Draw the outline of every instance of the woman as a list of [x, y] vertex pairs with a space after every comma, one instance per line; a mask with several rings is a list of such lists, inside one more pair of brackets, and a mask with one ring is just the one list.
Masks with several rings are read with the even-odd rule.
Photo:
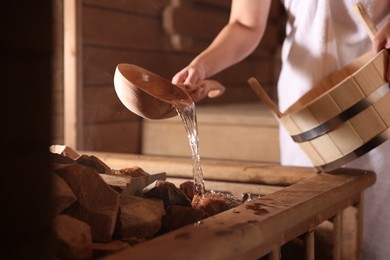
[[[286, 36], [282, 50], [282, 68], [278, 84], [278, 94], [280, 110], [283, 111], [298, 99], [317, 82], [331, 73], [341, 68], [371, 49], [374, 54], [385, 48], [390, 49], [390, 0], [360, 0], [370, 16], [379, 29], [374, 41], [371, 42], [365, 29], [351, 7], [358, 1], [348, 0], [331, 0], [325, 1], [317, 0], [309, 1], [283, 0], [288, 16], [286, 31]], [[210, 77], [224, 69], [240, 61], [249, 55], [258, 45], [265, 31], [271, 0], [233, 0], [228, 24], [223, 28], [208, 48], [201, 53], [186, 67], [175, 75], [171, 81], [175, 84], [183, 84], [188, 85], [188, 91], [196, 103], [207, 95], [208, 91], [204, 86], [196, 84], [201, 80]], [[390, 160], [386, 160], [386, 154], [390, 152], [390, 142], [388, 141], [372, 151], [349, 164], [348, 167], [361, 168], [375, 171], [377, 175], [377, 183], [365, 193], [365, 209], [364, 252], [366, 259], [387, 259], [390, 254], [390, 172]], [[281, 144], [281, 164], [286, 165], [311, 166], [312, 164], [281, 126], [280, 140]], [[386, 77], [390, 79], [390, 68]]]

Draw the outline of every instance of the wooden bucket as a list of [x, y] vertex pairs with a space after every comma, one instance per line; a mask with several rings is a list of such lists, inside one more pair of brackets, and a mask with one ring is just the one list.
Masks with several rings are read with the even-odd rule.
[[269, 98], [264, 96], [264, 90], [259, 89], [260, 85], [253, 77], [249, 81], [250, 85], [273, 111], [280, 122], [287, 130], [295, 142], [297, 142], [311, 160], [314, 166], [323, 171], [331, 171], [357, 158], [371, 150], [390, 138], [390, 103], [389, 84], [385, 79], [389, 57], [387, 50], [383, 50], [373, 57], [371, 53], [367, 53], [345, 67], [321, 81], [291, 106], [283, 114], [277, 111], [275, 106]]

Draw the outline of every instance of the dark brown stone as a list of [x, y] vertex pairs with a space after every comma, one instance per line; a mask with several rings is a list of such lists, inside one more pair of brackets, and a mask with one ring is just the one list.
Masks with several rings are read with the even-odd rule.
[[89, 225], [79, 220], [66, 215], [57, 215], [53, 220], [52, 224], [52, 228], [56, 242], [56, 256], [59, 259], [92, 259], [93, 255], [91, 230]]
[[131, 183], [132, 177], [126, 175], [108, 174], [100, 174], [100, 176], [107, 184], [115, 189], [115, 190], [120, 192]]
[[76, 160], [76, 162], [84, 166], [90, 167], [95, 169], [98, 173], [111, 174], [111, 168], [98, 158], [92, 155], [80, 155]]
[[114, 174], [122, 175], [126, 175], [132, 177], [138, 177], [147, 176], [150, 174], [146, 172], [141, 168], [136, 166], [133, 167], [124, 168], [122, 169], [113, 171]]
[[89, 224], [91, 227], [93, 240], [97, 242], [107, 242], [111, 240], [115, 227], [116, 220], [119, 208], [119, 194], [107, 185], [94, 168], [83, 166], [79, 164], [75, 164], [57, 171], [55, 172], [59, 175], [67, 182], [79, 200], [66, 210], [66, 213]]
[[185, 206], [177, 205], [171, 205], [166, 208], [166, 213], [163, 219], [163, 223], [164, 231], [171, 231], [184, 226], [195, 223], [207, 217], [206, 213], [204, 211]]
[[151, 238], [160, 230], [161, 226], [162, 218], [165, 212], [164, 207], [163, 201], [158, 199], [150, 199], [141, 197], [133, 196], [127, 197], [121, 197], [120, 202], [120, 209], [117, 226], [116, 230], [115, 235], [120, 238], [128, 238], [132, 237], [141, 238]]
[[77, 152], [68, 146], [62, 145], [52, 145], [51, 147], [50, 145], [50, 150], [53, 154], [54, 153], [61, 155], [61, 156], [70, 158], [75, 160], [76, 159], [80, 156]]
[[191, 181], [187, 181], [185, 182], [181, 184], [180, 184], [179, 188], [185, 193], [190, 200], [192, 200], [194, 196], [194, 183]]
[[50, 153], [50, 161], [52, 170], [55, 171], [62, 168], [67, 167], [73, 164], [76, 164], [76, 161], [68, 157], [55, 153]]
[[201, 196], [197, 195], [194, 196], [192, 202], [192, 207], [203, 211], [209, 216], [215, 215], [228, 209], [229, 205], [227, 200], [222, 196], [224, 195], [217, 195], [207, 194], [206, 192], [205, 196]]
[[170, 205], [180, 205], [184, 206], [191, 207], [191, 201], [186, 195], [183, 191], [178, 188], [172, 183], [165, 181], [159, 181], [156, 186], [150, 190], [144, 193], [144, 196], [150, 198], [155, 198], [162, 199], [164, 202], [165, 209], [166, 208]]
[[61, 177], [56, 174], [52, 174], [51, 178], [52, 186], [51, 184], [52, 190], [52, 215], [53, 217], [58, 215], [63, 212], [66, 208], [70, 207], [73, 203], [77, 201], [77, 197], [76, 196], [72, 190], [62, 177]]

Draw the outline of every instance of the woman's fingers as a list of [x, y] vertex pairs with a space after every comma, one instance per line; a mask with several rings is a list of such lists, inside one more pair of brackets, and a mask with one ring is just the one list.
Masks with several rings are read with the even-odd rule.
[[[385, 49], [390, 50], [390, 19], [388, 19], [378, 31], [375, 36], [373, 40], [372, 47], [374, 53], [377, 53], [383, 49]], [[390, 66], [388, 66], [388, 69], [386, 75], [386, 80], [390, 82]]]
[[388, 19], [378, 31], [375, 36], [373, 40], [373, 49], [376, 53], [383, 49], [390, 49], [390, 19]]
[[186, 80], [188, 76], [188, 72], [187, 70], [183, 70], [179, 72], [172, 78], [172, 83], [176, 85], [180, 84], [184, 84], [184, 83]]
[[200, 101], [206, 97], [207, 97], [209, 90], [207, 85], [203, 84], [199, 84], [189, 93], [192, 99], [195, 103]]

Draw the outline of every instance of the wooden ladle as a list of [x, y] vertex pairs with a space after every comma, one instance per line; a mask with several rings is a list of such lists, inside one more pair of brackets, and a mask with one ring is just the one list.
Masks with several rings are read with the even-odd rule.
[[[176, 116], [177, 114], [175, 107], [179, 104], [192, 104], [192, 99], [185, 89], [185, 87], [176, 85], [154, 73], [135, 65], [122, 63], [117, 65], [114, 77], [114, 84], [117, 95], [126, 108], [127, 108], [134, 113], [144, 118], [151, 119], [163, 119]], [[201, 84], [205, 84], [209, 90], [208, 96], [212, 98], [222, 95], [225, 89], [219, 82], [212, 80], [205, 80], [199, 83]]]

